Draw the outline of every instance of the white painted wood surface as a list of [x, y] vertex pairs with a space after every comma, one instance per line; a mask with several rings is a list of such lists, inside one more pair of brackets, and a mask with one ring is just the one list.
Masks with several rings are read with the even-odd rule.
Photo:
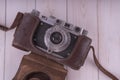
[[[5, 80], [12, 80], [12, 79], [16, 72], [18, 68], [22, 58], [22, 56], [26, 53], [22, 51], [15, 48], [11, 46], [12, 44], [13, 37], [14, 31], [13, 29], [12, 31], [10, 31], [6, 32], [6, 40], [5, 55]], [[28, 12], [31, 11], [34, 7], [35, 9], [35, 1], [31, 0], [27, 1], [29, 0], [7, 0], [6, 3], [6, 25], [9, 26], [11, 25], [18, 11], [24, 12]]]
[[[98, 5], [98, 15], [99, 37], [99, 59], [103, 66], [107, 68], [109, 71], [113, 73], [120, 79], [120, 30], [119, 32], [120, 28], [120, 0], [100, 0]], [[107, 79], [109, 80], [109, 78], [108, 78], [100, 72], [99, 79], [102, 80], [107, 80]]]
[[[93, 40], [93, 44], [95, 47], [97, 53], [98, 42], [97, 44], [98, 41], [97, 38], [98, 38], [97, 27], [97, 6], [96, 8], [97, 1], [95, 0], [90, 0], [92, 1], [88, 0], [68, 0], [68, 22], [70, 22], [76, 25], [84, 28], [88, 30], [89, 30], [89, 38], [90, 36]], [[67, 69], [69, 70], [68, 76], [68, 80], [98, 80], [98, 71], [95, 66], [93, 61], [92, 54], [91, 52], [90, 52], [88, 57], [87, 57], [86, 61], [84, 65], [81, 69], [77, 71], [71, 69]]]
[[[95, 46], [96, 54], [98, 57], [101, 64], [111, 72], [115, 74], [120, 79], [120, 30], [120, 21], [120, 1], [118, 0], [0, 0], [0, 24], [5, 24], [9, 27], [11, 25], [18, 11], [25, 12], [30, 12], [33, 8], [38, 10], [42, 13], [40, 14], [48, 15], [46, 16], [52, 15], [81, 27], [82, 27], [88, 30], [89, 32], [88, 36], [92, 38], [93, 42], [91, 43]], [[15, 30], [10, 30], [12, 31], [6, 32], [0, 31], [0, 80], [12, 80], [12, 79], [17, 71], [23, 55], [28, 54], [11, 46], [13, 38], [13, 35]], [[67, 68], [69, 72], [68, 73], [67, 80], [111, 80], [106, 76], [102, 74], [96, 67], [93, 60], [91, 52], [90, 52], [86, 60], [84, 65], [80, 70], [76, 71], [69, 68]]]
[[[5, 57], [4, 59], [5, 47], [5, 32], [1, 31], [0, 32], [0, 80], [3, 80], [4, 78], [4, 68], [5, 70], [4, 65], [4, 61]], [[1, 0], [0, 1], [0, 6], [1, 4], [0, 9], [1, 12], [0, 13], [0, 24], [6, 25], [5, 24], [5, 1]]]

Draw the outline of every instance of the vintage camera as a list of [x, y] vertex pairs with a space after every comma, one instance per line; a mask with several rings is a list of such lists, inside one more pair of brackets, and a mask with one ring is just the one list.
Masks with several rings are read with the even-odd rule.
[[43, 16], [41, 17], [40, 18], [41, 22], [40, 23], [36, 29], [34, 34], [33, 37], [33, 43], [35, 46], [37, 48], [41, 50], [42, 50], [48, 54], [55, 56], [59, 58], [63, 58], [61, 59], [67, 58], [71, 55], [72, 51], [73, 50], [78, 39], [79, 35], [86, 35], [87, 33], [87, 31], [83, 29], [76, 26], [71, 25], [73, 24], [66, 23], [66, 22], [59, 19], [56, 19], [56, 18], [52, 16], [48, 17]]
[[85, 35], [87, 35], [87, 31], [82, 28], [75, 26], [62, 20], [56, 18], [52, 16], [48, 17], [44, 16], [39, 16], [39, 12], [35, 10], [34, 10], [30, 13], [24, 13], [24, 14], [20, 22], [19, 26], [18, 26], [14, 35], [13, 46], [17, 47], [18, 48], [26, 51], [30, 51], [43, 56], [47, 57], [47, 58], [55, 61], [61, 64], [64, 64], [74, 69], [78, 69], [83, 65], [88, 53], [90, 47], [91, 41], [92, 40]]
[[66, 65], [72, 68], [73, 69], [79, 69], [84, 63], [88, 53], [91, 48], [93, 52], [93, 56], [95, 63], [100, 70], [109, 77], [114, 80], [118, 80], [118, 78], [102, 67], [102, 66], [97, 59], [95, 53], [94, 47], [89, 45], [91, 44], [91, 39], [86, 36], [87, 35], [87, 31], [82, 28], [74, 26], [71, 24], [56, 18], [52, 16], [51, 17], [41, 16], [39, 18], [39, 11], [33, 10], [32, 13], [24, 13], [18, 12], [18, 13], [11, 27], [9, 28], [5, 26], [1, 25], [0, 24], [0, 29], [6, 31], [10, 30], [16, 27], [17, 27], [14, 35], [13, 46], [19, 49], [27, 51], [31, 51], [32, 52], [28, 55], [25, 55], [22, 60], [21, 64], [17, 73], [13, 80], [64, 80], [67, 73], [67, 70], [65, 70], [62, 64]]

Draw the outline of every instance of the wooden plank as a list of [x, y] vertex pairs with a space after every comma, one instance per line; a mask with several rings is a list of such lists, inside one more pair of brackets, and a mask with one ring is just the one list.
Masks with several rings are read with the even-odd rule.
[[[5, 43], [4, 45], [5, 41], [5, 32], [4, 32], [0, 30], [0, 80], [3, 80], [4, 78], [4, 52], [5, 48], [4, 50], [5, 47]], [[0, 1], [0, 24], [5, 25], [5, 1], [1, 0]]]
[[[67, 12], [66, 14], [67, 11], [66, 0], [36, 0], [36, 9], [40, 11], [42, 15], [49, 16], [51, 15], [56, 17], [57, 18], [61, 19], [65, 21], [67, 20], [66, 16]], [[66, 80], [67, 80], [67, 79], [66, 78]]]
[[[120, 24], [120, 1], [118, 0], [97, 0], [99, 1], [98, 4], [98, 14], [99, 30], [99, 53], [100, 53], [99, 55], [100, 63], [108, 70], [114, 74], [120, 79], [120, 61], [119, 63], [120, 59], [120, 26], [119, 28]], [[104, 74], [100, 72], [99, 80], [109, 80], [109, 78], [107, 76], [103, 75]]]
[[36, 0], [36, 9], [40, 11], [41, 13], [42, 14], [48, 16], [50, 16], [51, 15], [56, 17], [60, 19], [66, 20], [66, 0]]
[[[12, 30], [6, 33], [6, 51], [5, 56], [6, 54], [5, 59], [5, 80], [12, 80], [12, 79], [15, 75], [16, 73], [22, 58], [22, 56], [26, 54], [26, 52], [24, 52], [13, 47], [12, 46], [13, 35], [15, 30]], [[6, 22], [7, 26], [10, 26], [12, 23], [18, 11], [25, 12], [31, 12], [33, 8], [34, 10], [35, 6], [35, 0], [6, 0], [6, 5], [7, 3], [6, 7], [7, 5], [6, 10], [7, 14], [6, 15]]]
[[[68, 0], [68, 22], [70, 22], [76, 25], [84, 28], [88, 30], [89, 34], [87, 35], [93, 40], [92, 45], [94, 45], [96, 51], [96, 55], [97, 55], [98, 49], [98, 34], [97, 29], [98, 31], [97, 24], [97, 0]], [[76, 71], [71, 69], [67, 69], [69, 70], [68, 76], [68, 80], [98, 80], [98, 71], [94, 63], [93, 57], [92, 56], [92, 52], [90, 52], [85, 62], [84, 66], [79, 69], [81, 70]]]

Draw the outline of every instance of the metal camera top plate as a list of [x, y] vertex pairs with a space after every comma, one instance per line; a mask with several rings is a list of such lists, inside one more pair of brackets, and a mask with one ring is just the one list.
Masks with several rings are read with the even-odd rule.
[[[34, 9], [33, 10], [31, 13], [32, 15], [37, 16], [39, 17], [41, 21], [45, 22], [51, 25], [55, 25], [57, 22], [58, 21], [62, 22], [58, 25], [64, 26], [62, 27], [64, 28], [70, 32], [71, 33], [77, 35], [87, 35], [88, 33], [88, 31], [80, 27], [72, 25], [73, 24], [67, 23], [64, 21], [56, 18], [57, 17], [52, 16], [48, 17], [44, 16], [43, 15], [39, 16], [40, 12]], [[66, 26], [66, 24], [67, 24], [70, 26]]]
[[[48, 17], [44, 16], [40, 16], [40, 20], [53, 26], [57, 24], [57, 25], [61, 25], [59, 26], [65, 29], [69, 32], [76, 35], [85, 35], [85, 37], [88, 33], [88, 31], [80, 27], [76, 26], [73, 25], [62, 20], [55, 18], [57, 17], [52, 16]], [[59, 21], [59, 22], [58, 23], [58, 21]]]

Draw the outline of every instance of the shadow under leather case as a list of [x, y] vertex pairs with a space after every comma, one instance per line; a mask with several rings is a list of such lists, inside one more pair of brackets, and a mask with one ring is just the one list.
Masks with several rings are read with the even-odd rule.
[[74, 49], [72, 51], [71, 55], [68, 56], [70, 57], [65, 58], [61, 59], [63, 58], [59, 58], [49, 54], [43, 51], [36, 48], [32, 41], [33, 37], [34, 34], [36, 29], [41, 21], [39, 17], [31, 15], [30, 13], [25, 13], [23, 16], [22, 20], [21, 18], [21, 23], [17, 27], [14, 35], [13, 46], [18, 48], [22, 50], [34, 52], [34, 53], [44, 56], [48, 56], [46, 57], [57, 62], [61, 64], [67, 65], [68, 66], [72, 68], [72, 69], [76, 69], [76, 70], [80, 68], [84, 63], [86, 58], [89, 51], [90, 46], [91, 42], [91, 39], [86, 36], [82, 35], [79, 35], [77, 41], [76, 41]]

